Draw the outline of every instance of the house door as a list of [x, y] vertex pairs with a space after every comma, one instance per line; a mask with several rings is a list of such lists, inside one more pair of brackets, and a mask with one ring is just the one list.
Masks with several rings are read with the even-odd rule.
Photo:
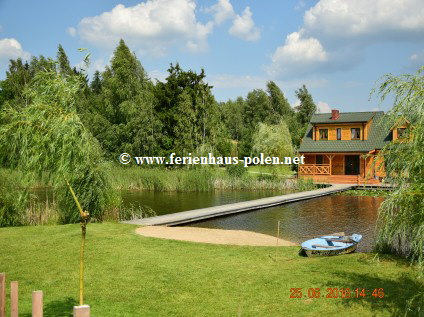
[[359, 155], [345, 155], [345, 175], [359, 175], [360, 173], [360, 160]]

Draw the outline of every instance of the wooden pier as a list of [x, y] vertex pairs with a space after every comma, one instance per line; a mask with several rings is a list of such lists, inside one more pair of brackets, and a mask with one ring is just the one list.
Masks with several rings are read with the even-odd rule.
[[241, 202], [193, 210], [158, 216], [148, 218], [138, 219], [127, 221], [123, 221], [123, 223], [135, 224], [139, 225], [148, 226], [160, 225], [165, 226], [170, 226], [188, 223], [206, 219], [218, 217], [252, 210], [266, 208], [278, 205], [314, 198], [332, 194], [338, 192], [349, 190], [357, 186], [349, 184], [334, 184], [326, 188], [319, 189], [283, 195], [264, 198], [260, 199]]

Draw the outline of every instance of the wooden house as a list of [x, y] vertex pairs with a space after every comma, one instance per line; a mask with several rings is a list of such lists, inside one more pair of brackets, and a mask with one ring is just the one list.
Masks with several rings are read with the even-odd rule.
[[305, 164], [299, 165], [298, 172], [299, 177], [312, 178], [318, 182], [368, 184], [378, 184], [386, 176], [383, 157], [377, 155], [386, 144], [402, 136], [405, 131], [405, 126], [388, 127], [382, 122], [383, 112], [351, 112], [341, 113], [337, 110], [332, 110], [332, 114], [314, 114], [303, 138], [298, 152], [305, 157]]

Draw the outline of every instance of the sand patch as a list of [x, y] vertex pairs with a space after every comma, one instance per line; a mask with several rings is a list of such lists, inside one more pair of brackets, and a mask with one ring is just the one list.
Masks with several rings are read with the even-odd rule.
[[155, 226], [147, 226], [136, 229], [136, 233], [148, 237], [197, 242], [215, 244], [241, 245], [258, 246], [298, 246], [296, 243], [271, 236], [254, 232], [241, 230], [205, 229], [207, 228], [189, 227], [177, 227]]

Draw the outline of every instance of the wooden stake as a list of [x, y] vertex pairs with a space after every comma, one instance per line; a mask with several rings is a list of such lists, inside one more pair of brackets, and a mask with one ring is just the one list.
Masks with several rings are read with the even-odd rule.
[[18, 317], [18, 282], [16, 281], [12, 281], [11, 284], [11, 317]]
[[33, 291], [32, 294], [32, 317], [43, 317], [43, 292], [41, 291]]
[[74, 306], [73, 311], [73, 317], [90, 317], [90, 306], [88, 305], [82, 305], [80, 306]]
[[280, 234], [280, 221], [278, 221], [277, 228], [277, 244], [276, 244], [278, 247], [278, 243]]
[[275, 261], [277, 258], [278, 245], [280, 233], [280, 221], [278, 221], [277, 228], [277, 237], [276, 246], [275, 257]]
[[6, 274], [4, 273], [0, 273], [0, 317], [7, 317], [5, 316], [6, 298]]

